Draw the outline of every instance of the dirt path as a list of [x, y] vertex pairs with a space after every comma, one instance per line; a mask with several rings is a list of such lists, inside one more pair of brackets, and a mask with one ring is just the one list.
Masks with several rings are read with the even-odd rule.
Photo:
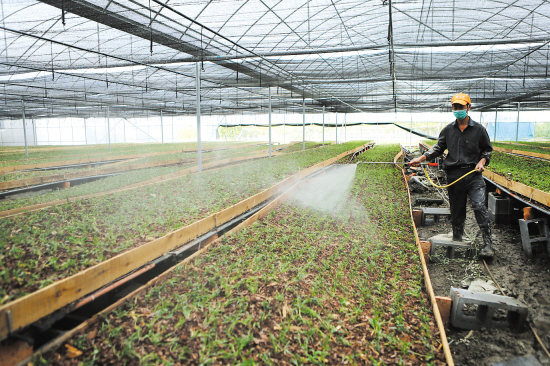
[[[547, 347], [550, 345], [550, 260], [544, 256], [536, 256], [531, 260], [527, 259], [523, 253], [517, 219], [510, 225], [493, 225], [493, 238], [496, 256], [488, 265], [496, 280], [508, 295], [520, 300], [528, 306], [529, 312], [528, 321], [535, 329]], [[467, 338], [469, 331], [456, 329], [449, 325], [447, 334], [456, 365], [490, 365], [508, 360], [515, 357], [533, 355], [544, 365], [550, 365], [550, 360], [546, 357], [527, 324], [523, 333], [513, 333], [507, 330], [487, 329], [475, 331]], [[435, 293], [439, 296], [449, 296], [450, 287], [467, 288], [471, 281], [479, 278], [488, 281], [492, 280], [481, 262], [476, 258], [471, 260], [459, 254], [455, 259], [442, 259], [437, 263], [431, 262], [428, 266]], [[451, 222], [444, 220], [431, 225], [418, 227], [420, 240], [428, 240], [431, 236], [452, 231]], [[478, 242], [482, 239], [469, 202], [468, 201], [466, 228], [466, 232]], [[415, 198], [441, 198], [435, 191], [417, 191], [412, 193], [413, 204]], [[437, 207], [449, 207], [445, 204]]]

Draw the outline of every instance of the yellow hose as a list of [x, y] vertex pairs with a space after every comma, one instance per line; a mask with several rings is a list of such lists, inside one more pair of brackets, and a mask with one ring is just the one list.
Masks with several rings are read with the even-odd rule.
[[423, 167], [423, 169], [427, 178], [432, 185], [437, 188], [446, 188], [451, 186], [467, 176], [477, 171], [478, 170], [474, 169], [465, 174], [453, 182], [449, 184], [442, 186], [436, 185], [430, 178], [426, 170], [427, 169]]

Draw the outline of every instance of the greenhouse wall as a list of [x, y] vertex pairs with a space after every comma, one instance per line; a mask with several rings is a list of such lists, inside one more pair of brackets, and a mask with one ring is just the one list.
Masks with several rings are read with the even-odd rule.
[[[28, 146], [53, 145], [80, 145], [105, 144], [109, 142], [108, 127], [109, 125], [111, 143], [134, 143], [189, 142], [197, 140], [196, 116], [163, 116], [162, 121], [159, 115], [143, 118], [107, 118], [25, 119]], [[345, 114], [325, 113], [324, 120], [326, 124], [339, 125], [337, 133], [335, 128], [325, 128], [324, 141], [374, 140], [379, 143], [400, 142], [406, 144], [413, 144], [425, 138], [410, 133], [393, 125], [371, 125], [375, 123], [395, 123], [428, 136], [437, 137], [444, 126], [453, 120], [452, 113], [363, 113]], [[206, 141], [268, 141], [268, 113], [254, 115], [232, 115], [226, 116], [206, 115], [201, 118], [201, 140]], [[497, 125], [496, 141], [515, 141], [518, 113], [513, 111], [503, 112], [477, 112], [473, 111], [469, 113], [474, 121], [479, 122], [487, 128], [491, 140], [495, 139], [494, 130], [495, 120]], [[527, 112], [520, 112], [519, 133], [518, 140], [526, 141], [550, 139], [550, 119], [547, 112]], [[301, 141], [303, 137], [302, 124], [304, 120], [303, 114], [272, 113], [272, 123], [283, 125], [272, 128], [272, 140], [277, 143], [287, 143], [293, 141]], [[0, 146], [24, 146], [23, 123], [21, 119], [0, 121]], [[305, 114], [306, 140], [322, 142], [323, 138], [323, 128], [312, 123], [323, 124], [323, 114]], [[347, 126], [355, 123], [370, 123], [360, 126]], [[234, 127], [224, 128], [219, 125], [229, 125]], [[259, 123], [265, 127], [252, 126]]]

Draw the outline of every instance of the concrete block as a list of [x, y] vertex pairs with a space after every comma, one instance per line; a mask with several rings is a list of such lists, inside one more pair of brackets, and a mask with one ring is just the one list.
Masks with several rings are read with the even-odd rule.
[[528, 314], [527, 307], [516, 299], [510, 297], [492, 294], [459, 289], [451, 287], [450, 296], [452, 300], [451, 315], [451, 324], [456, 327], [465, 329], [478, 330], [483, 327], [490, 328], [509, 328], [514, 331], [521, 331]]
[[420, 206], [426, 204], [431, 204], [440, 205], [444, 203], [443, 199], [422, 198], [416, 198], [414, 204], [416, 206]]
[[451, 214], [450, 212], [450, 208], [422, 208], [422, 220], [421, 224], [424, 226], [427, 222], [427, 216], [429, 215], [433, 215], [433, 222], [438, 222], [441, 216], [449, 216], [449, 218]]
[[547, 254], [550, 254], [550, 231], [548, 227], [548, 223], [546, 218], [539, 218], [530, 220], [520, 219], [518, 221], [521, 235], [523, 250], [527, 258], [533, 258], [533, 243], [542, 243], [543, 247]]
[[488, 205], [488, 211], [490, 219], [496, 224], [509, 224], [512, 212], [510, 197], [506, 197], [499, 195], [494, 192], [490, 192], [487, 199]]
[[492, 364], [492, 366], [542, 366], [540, 362], [533, 356], [525, 356], [521, 357], [518, 357], [502, 362]]
[[460, 242], [452, 240], [452, 234], [440, 234], [435, 236], [428, 239], [431, 245], [430, 252], [430, 256], [433, 256], [435, 253], [435, 249], [442, 246], [447, 248], [447, 254], [446, 254], [448, 258], [454, 258], [456, 248], [468, 250], [467, 256], [470, 256], [471, 249], [470, 242], [466, 241], [462, 241]]

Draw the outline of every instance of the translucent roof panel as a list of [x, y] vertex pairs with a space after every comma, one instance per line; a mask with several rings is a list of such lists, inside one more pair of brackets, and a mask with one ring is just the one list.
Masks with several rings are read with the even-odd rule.
[[201, 72], [201, 109], [204, 114], [265, 113], [270, 89], [274, 111], [302, 112], [304, 101], [308, 112], [347, 112], [428, 111], [449, 109], [450, 97], [459, 91], [471, 94], [474, 110], [513, 109], [549, 109], [550, 93], [548, 79], [550, 40], [550, 3], [543, 0], [464, 0], [459, 2], [444, 0], [305, 0], [299, 1], [241, 0], [1, 0], [0, 79], [0, 118], [20, 118], [23, 100], [27, 117], [101, 116], [138, 116], [161, 114], [196, 113], [196, 62]]

